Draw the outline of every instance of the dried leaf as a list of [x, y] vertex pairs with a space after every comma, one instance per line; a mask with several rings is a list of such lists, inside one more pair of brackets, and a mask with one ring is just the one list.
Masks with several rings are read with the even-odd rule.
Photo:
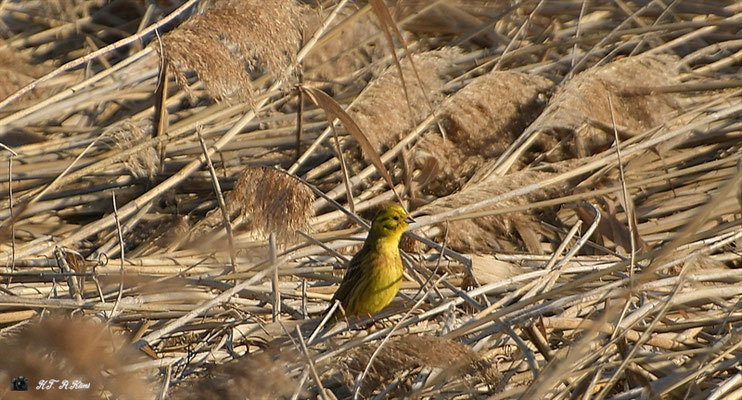
[[333, 118], [339, 119], [350, 133], [360, 144], [364, 154], [372, 163], [375, 167], [377, 171], [385, 180], [389, 186], [394, 192], [399, 202], [403, 202], [395, 190], [395, 186], [389, 173], [382, 161], [378, 153], [376, 152], [366, 136], [350, 115], [331, 97], [322, 91], [318, 89], [305, 86], [302, 86], [302, 90], [311, 98], [313, 102], [324, 110], [329, 115]]

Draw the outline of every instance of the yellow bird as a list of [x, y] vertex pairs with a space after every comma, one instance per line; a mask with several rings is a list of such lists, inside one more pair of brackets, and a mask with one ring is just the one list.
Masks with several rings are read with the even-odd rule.
[[[412, 219], [408, 217], [404, 208], [397, 204], [392, 203], [388, 205], [378, 213], [374, 219], [369, 233], [361, 249], [350, 261], [345, 275], [338, 289], [332, 299], [331, 304], [339, 300], [347, 316], [363, 316], [375, 314], [383, 309], [391, 302], [398, 292], [401, 284], [403, 273], [403, 266], [399, 250], [399, 244], [403, 234]], [[333, 319], [337, 320], [340, 313], [336, 312]]]

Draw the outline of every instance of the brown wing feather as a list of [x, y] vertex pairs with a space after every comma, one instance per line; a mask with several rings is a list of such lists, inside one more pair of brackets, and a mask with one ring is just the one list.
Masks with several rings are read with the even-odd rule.
[[345, 275], [338, 289], [333, 296], [331, 303], [334, 303], [335, 300], [339, 300], [343, 303], [346, 303], [350, 295], [361, 279], [363, 273], [362, 268], [362, 261], [367, 257], [365, 253], [369, 253], [365, 245], [359, 252], [355, 254], [349, 262]]

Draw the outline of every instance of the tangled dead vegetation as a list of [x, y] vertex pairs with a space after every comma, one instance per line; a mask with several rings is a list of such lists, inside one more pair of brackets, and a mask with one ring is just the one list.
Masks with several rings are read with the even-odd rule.
[[[377, 350], [378, 345], [368, 344], [357, 347], [343, 356], [340, 369], [350, 392], [353, 390], [355, 378], [364, 371], [370, 362], [369, 372], [360, 388], [362, 395], [368, 397], [394, 383], [395, 387], [386, 393], [394, 398], [409, 392], [411, 388], [411, 371], [418, 369], [437, 369], [442, 376], [453, 377], [452, 381], [457, 385], [464, 387], [474, 387], [481, 383], [486, 385], [495, 392], [501, 386], [501, 375], [492, 362], [481, 358], [478, 354], [460, 343], [434, 336], [420, 335], [411, 335], [392, 339]], [[409, 376], [408, 381], [399, 376]]]
[[[583, 2], [402, 1], [334, 2], [269, 0], [158, 1], [8, 0], [0, 5], [0, 84], [0, 381], [26, 375], [35, 389], [43, 376], [89, 381], [88, 391], [63, 393], [71, 398], [459, 398], [544, 399], [739, 398], [742, 319], [740, 168], [742, 128], [740, 5], [736, 1], [698, 2], [595, 1]], [[389, 201], [401, 201], [415, 220], [401, 245], [406, 269], [399, 296], [377, 316], [327, 325], [321, 321], [348, 261], [365, 237], [364, 222]], [[35, 398], [65, 397], [51, 391], [27, 393]]]
[[[36, 390], [35, 398], [51, 399], [59, 397], [59, 386], [64, 385], [65, 398], [76, 399], [85, 399], [94, 396], [111, 396], [134, 399], [152, 398], [153, 389], [147, 381], [147, 375], [134, 371], [127, 371], [126, 367], [146, 359], [144, 355], [129, 347], [129, 343], [121, 329], [108, 327], [98, 322], [76, 318], [50, 317], [38, 324], [28, 324], [11, 332], [4, 332], [0, 346], [4, 361], [0, 367], [0, 377], [9, 383], [13, 377], [23, 376], [29, 378], [29, 386], [33, 389], [39, 381], [57, 379], [57, 383], [49, 382], [49, 390]], [[0, 394], [4, 398], [12, 396], [9, 384], [0, 389]]]
[[201, 374], [197, 378], [184, 383], [175, 388], [172, 398], [179, 399], [189, 399], [193, 398], [206, 399], [244, 399], [247, 393], [251, 399], [271, 399], [287, 397], [291, 396], [296, 385], [295, 381], [288, 376], [286, 372], [290, 364], [286, 360], [292, 358], [290, 354], [284, 354], [280, 360], [265, 353], [255, 355], [245, 357], [239, 361], [213, 367]]

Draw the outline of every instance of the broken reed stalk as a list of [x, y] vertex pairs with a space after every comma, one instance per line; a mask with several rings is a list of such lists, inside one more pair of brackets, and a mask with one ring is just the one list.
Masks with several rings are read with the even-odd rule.
[[118, 293], [112, 309], [109, 315], [109, 320], [114, 317], [122, 299], [124, 284], [124, 276], [125, 244], [121, 227], [118, 215], [118, 210], [115, 193], [112, 191], [112, 199], [113, 213], [115, 220], [120, 250], [119, 262], [120, 278]]
[[218, 178], [207, 149], [200, 132], [200, 129], [197, 129], [197, 134], [202, 151], [208, 167], [218, 204], [221, 211], [222, 219], [228, 240], [231, 265], [231, 272], [236, 272], [237, 268], [237, 264], [235, 258], [235, 249], [234, 238], [232, 232], [232, 227], [230, 221], [230, 214], [227, 209], [218, 179]]
[[273, 273], [272, 276], [273, 301], [272, 314], [272, 319], [274, 323], [280, 320], [281, 304], [278, 270], [279, 264], [277, 261], [276, 234], [272, 232], [269, 235], [268, 243], [269, 247], [269, 257], [270, 267]]
[[157, 330], [152, 332], [134, 343], [132, 344], [136, 348], [141, 348], [145, 346], [150, 346], [160, 340], [163, 336], [168, 334], [192, 320], [200, 316], [211, 308], [221, 303], [226, 302], [240, 291], [253, 284], [267, 275], [273, 269], [269, 268], [264, 268], [249, 279], [237, 284], [210, 300], [201, 304], [197, 307], [184, 315], [169, 323]]

